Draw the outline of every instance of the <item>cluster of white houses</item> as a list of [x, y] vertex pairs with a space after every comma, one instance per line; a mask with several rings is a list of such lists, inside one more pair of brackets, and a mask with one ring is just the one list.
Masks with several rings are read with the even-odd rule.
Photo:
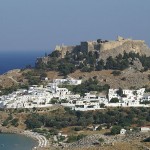
[[[85, 93], [85, 97], [82, 97], [78, 94], [74, 94], [70, 92], [67, 88], [60, 88], [58, 85], [66, 83], [64, 84], [76, 85], [81, 84], [81, 82], [83, 81], [70, 78], [68, 79], [56, 79], [51, 83], [47, 83], [49, 84], [44, 87], [45, 86], [39, 86], [35, 85], [30, 87], [28, 90], [22, 89], [20, 89], [8, 95], [4, 95], [0, 97], [0, 107], [5, 108], [24, 108], [45, 107], [49, 107], [55, 105], [53, 104], [58, 104], [62, 105], [66, 107], [69, 107], [75, 110], [85, 111], [90, 110], [104, 109], [104, 107], [116, 107], [120, 106], [125, 107], [150, 107], [150, 93], [145, 93], [145, 89], [143, 88], [136, 90], [122, 90], [123, 94], [123, 96], [122, 97], [117, 94], [118, 89], [109, 89], [108, 95], [100, 94], [98, 96], [95, 94]], [[118, 100], [117, 102], [112, 102], [111, 100], [115, 98], [119, 99]], [[145, 104], [141, 102], [149, 102]]]

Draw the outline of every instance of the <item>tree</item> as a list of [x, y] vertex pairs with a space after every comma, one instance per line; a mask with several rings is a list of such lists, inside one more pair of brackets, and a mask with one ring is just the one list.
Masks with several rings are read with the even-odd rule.
[[97, 43], [101, 43], [102, 40], [101, 39], [97, 39]]
[[102, 102], [100, 105], [101, 108], [104, 108], [105, 106], [104, 102], [103, 104]]
[[68, 138], [67, 142], [70, 143], [75, 142], [85, 137], [87, 135], [80, 134], [79, 135], [75, 136], [77, 135], [70, 135]]
[[58, 68], [59, 63], [58, 62], [56, 58], [54, 57], [52, 57], [47, 63], [47, 68], [50, 70], [57, 70]]
[[112, 98], [110, 101], [110, 103], [118, 103], [119, 101], [119, 99], [117, 98]]
[[118, 91], [116, 92], [121, 98], [123, 96], [123, 92], [122, 88], [119, 87]]
[[12, 125], [16, 127], [19, 125], [18, 121], [20, 120], [18, 118], [14, 118], [11, 122]]
[[75, 70], [75, 65], [70, 63], [62, 63], [64, 64], [60, 64], [58, 67], [58, 70], [61, 74], [65, 76], [69, 74], [69, 73], [73, 73]]
[[40, 82], [40, 78], [38, 77], [30, 77], [28, 80], [29, 84], [32, 85], [38, 85]]
[[42, 78], [48, 77], [47, 76], [47, 75], [44, 71], [40, 76]]
[[42, 126], [42, 122], [40, 120], [40, 116], [37, 114], [32, 114], [31, 115], [30, 114], [25, 122], [26, 126], [27, 124], [27, 128], [32, 129], [36, 128], [40, 128]]
[[36, 61], [35, 68], [38, 69], [46, 69], [46, 64], [42, 61], [38, 61], [37, 63]]
[[58, 99], [54, 98], [52, 98], [50, 102], [51, 104], [55, 104], [58, 103]]
[[56, 57], [56, 58], [60, 57], [61, 54], [60, 51], [56, 50], [54, 51], [50, 54], [48, 55], [51, 57]]
[[149, 137], [145, 139], [144, 138], [143, 142], [150, 142], [150, 137]]
[[117, 56], [116, 57], [117, 62], [121, 61], [123, 58], [124, 57], [120, 54]]
[[67, 103], [67, 100], [66, 99], [62, 99], [61, 102], [62, 103]]
[[105, 68], [108, 69], [115, 69], [116, 62], [115, 61], [112, 57], [113, 56], [111, 56], [107, 58]]
[[99, 141], [101, 143], [103, 143], [105, 140], [103, 138], [99, 138], [98, 142]]
[[7, 121], [6, 119], [2, 124], [2, 126], [7, 126], [9, 123], [8, 119]]
[[137, 97], [137, 91], [133, 91], [133, 95], [136, 95]]
[[121, 73], [121, 71], [112, 71], [112, 74], [115, 76], [119, 76]]
[[120, 134], [121, 126], [113, 126], [111, 129], [111, 134], [113, 135]]
[[102, 59], [97, 63], [96, 70], [100, 71], [104, 69], [104, 60]]
[[83, 72], [91, 72], [92, 71], [90, 67], [86, 66], [85, 66], [80, 70]]

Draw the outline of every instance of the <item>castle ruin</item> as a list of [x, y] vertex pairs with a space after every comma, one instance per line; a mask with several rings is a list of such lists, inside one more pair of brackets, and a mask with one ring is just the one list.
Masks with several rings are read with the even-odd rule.
[[118, 36], [117, 40], [115, 41], [103, 41], [99, 39], [100, 40], [94, 41], [89, 41], [81, 42], [80, 45], [72, 46], [63, 46], [65, 45], [60, 46], [56, 46], [55, 49], [61, 52], [61, 58], [64, 58], [67, 53], [70, 53], [75, 50], [78, 50], [82, 52], [97, 51], [101, 52], [100, 53], [100, 57], [104, 59], [108, 58], [110, 56], [115, 57], [119, 54], [123, 54], [125, 50], [127, 53], [132, 51], [139, 54], [144, 55], [150, 56], [150, 50], [147, 45], [146, 45], [144, 41], [140, 40], [125, 39], [121, 37]]

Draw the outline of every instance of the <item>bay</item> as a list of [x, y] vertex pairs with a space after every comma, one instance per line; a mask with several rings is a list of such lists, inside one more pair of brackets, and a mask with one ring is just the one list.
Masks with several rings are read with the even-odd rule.
[[14, 134], [0, 134], [0, 150], [32, 150], [32, 148], [38, 145], [37, 141], [33, 140], [33, 139], [22, 135]]

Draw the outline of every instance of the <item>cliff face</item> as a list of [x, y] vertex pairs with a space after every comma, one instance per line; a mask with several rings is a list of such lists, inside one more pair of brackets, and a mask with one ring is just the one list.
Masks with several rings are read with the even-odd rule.
[[103, 41], [99, 39], [100, 40], [94, 41], [89, 41], [81, 42], [80, 45], [74, 46], [56, 46], [55, 50], [59, 51], [61, 54], [61, 58], [64, 58], [66, 54], [66, 53], [70, 53], [76, 50], [76, 51], [85, 52], [94, 51], [98, 51], [100, 55], [100, 59], [106, 60], [109, 56], [115, 57], [119, 54], [123, 54], [125, 50], [127, 53], [131, 52], [140, 53], [138, 54], [143, 55], [150, 56], [150, 48], [146, 45], [144, 41], [140, 40], [125, 39], [121, 37], [117, 37], [119, 38], [115, 41]]

